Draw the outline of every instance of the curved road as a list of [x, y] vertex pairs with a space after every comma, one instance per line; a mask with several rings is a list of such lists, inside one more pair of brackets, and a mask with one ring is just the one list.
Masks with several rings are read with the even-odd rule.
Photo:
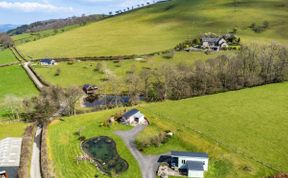
[[135, 142], [135, 139], [139, 132], [140, 132], [145, 129], [146, 126], [144, 125], [138, 125], [133, 129], [129, 131], [116, 131], [115, 133], [122, 138], [128, 148], [132, 154], [138, 162], [139, 165], [142, 173], [142, 178], [155, 178], [156, 176], [156, 172], [158, 167], [158, 163], [157, 162], [160, 156], [144, 156], [137, 148], [134, 142]]

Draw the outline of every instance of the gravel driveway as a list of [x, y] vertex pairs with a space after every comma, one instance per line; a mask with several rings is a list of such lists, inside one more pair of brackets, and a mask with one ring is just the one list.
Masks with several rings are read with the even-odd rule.
[[144, 125], [139, 125], [129, 131], [116, 131], [115, 133], [122, 138], [128, 148], [132, 154], [138, 162], [139, 165], [142, 173], [142, 178], [155, 178], [156, 176], [156, 171], [158, 167], [158, 163], [157, 162], [160, 156], [147, 156], [142, 154], [136, 147], [136, 146], [134, 142], [138, 133], [145, 129], [146, 126]]
[[36, 131], [33, 145], [33, 149], [32, 156], [30, 172], [30, 178], [41, 178], [40, 163], [40, 159], [41, 135], [42, 129], [41, 127], [37, 127], [37, 131]]

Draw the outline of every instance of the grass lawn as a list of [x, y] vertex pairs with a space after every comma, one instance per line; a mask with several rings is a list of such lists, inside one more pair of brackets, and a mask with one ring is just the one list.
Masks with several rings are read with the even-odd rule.
[[3, 49], [5, 50], [0, 50], [0, 64], [5, 64], [13, 62], [16, 62], [17, 60], [10, 49]]
[[[152, 126], [138, 136], [138, 140], [145, 139], [145, 135], [148, 137], [162, 130], [172, 130], [175, 134], [175, 138], [166, 144], [157, 149], [152, 147], [144, 151], [149, 154], [159, 153], [159, 150], [166, 152], [177, 145], [175, 149], [190, 150], [194, 151], [199, 150], [208, 152], [210, 157], [214, 158], [212, 169], [217, 170], [213, 167], [218, 167], [218, 170], [224, 167], [216, 164], [225, 164], [224, 168], [231, 167], [227, 173], [227, 177], [258, 177], [271, 174], [271, 170], [264, 167], [257, 163], [252, 161], [251, 157], [282, 172], [287, 172], [288, 162], [286, 158], [288, 157], [288, 148], [287, 131], [288, 123], [287, 117], [288, 111], [288, 94], [287, 92], [288, 82], [284, 83], [274, 84], [237, 91], [229, 92], [207, 96], [199, 97], [178, 101], [168, 101], [161, 103], [157, 103], [144, 105], [138, 108], [150, 119]], [[214, 173], [210, 176], [210, 170], [207, 175], [209, 177], [217, 177]], [[216, 142], [220, 143], [215, 145], [209, 145]]]
[[[49, 67], [45, 67], [38, 65], [34, 66], [36, 71], [42, 78], [50, 83], [64, 87], [78, 86], [82, 86], [83, 84], [90, 83], [100, 86], [105, 84], [102, 78], [105, 78], [105, 74], [93, 71], [98, 63], [102, 63], [107, 69], [111, 73], [113, 73], [120, 78], [124, 79], [131, 67], [135, 65], [136, 71], [140, 71], [143, 68], [148, 68], [159, 67], [165, 64], [178, 64], [182, 63], [187, 64], [193, 64], [197, 60], [204, 60], [215, 57], [222, 54], [231, 54], [231, 52], [226, 52], [214, 53], [209, 55], [199, 52], [188, 53], [186, 52], [176, 52], [173, 59], [166, 59], [161, 56], [156, 56], [142, 61], [132, 60], [125, 60], [118, 63], [111, 61], [91, 62], [93, 61], [79, 62], [74, 63], [76, 64], [70, 65], [65, 62], [58, 63], [58, 66]], [[59, 68], [61, 72], [59, 76], [54, 75]]]
[[[241, 38], [241, 42], [245, 43], [256, 42], [265, 43], [273, 41], [278, 41], [288, 45], [288, 36], [286, 32], [288, 15], [287, 0], [265, 0], [261, 1], [255, 0], [244, 0], [240, 2], [228, 0], [221, 0], [217, 1], [211, 0], [174, 0], [166, 3], [163, 3], [139, 10], [90, 24], [70, 31], [31, 42], [18, 46], [22, 53], [33, 58], [52, 57], [58, 57], [99, 56], [103, 55], [108, 56], [112, 55], [139, 54], [147, 53], [169, 49], [174, 47], [180, 42], [187, 39], [191, 39], [204, 32], [225, 33], [231, 31], [234, 27], [238, 28], [237, 33]], [[267, 30], [261, 33], [257, 33], [248, 28], [253, 23], [260, 25], [265, 21], [269, 22], [269, 26]]]
[[4, 67], [0, 68], [0, 116], [0, 120], [4, 117], [5, 111], [4, 107], [5, 105], [4, 101], [6, 96], [10, 96], [10, 95], [22, 98], [28, 97], [35, 96], [38, 92], [34, 85], [27, 75], [22, 67], [17, 65], [18, 66], [14, 66]]
[[75, 160], [76, 156], [84, 155], [80, 148], [80, 142], [74, 134], [79, 128], [83, 128], [82, 135], [88, 138], [99, 136], [107, 136], [111, 138], [116, 142], [117, 146], [117, 150], [120, 156], [128, 162], [129, 166], [128, 170], [117, 177], [122, 178], [129, 178], [127, 177], [139, 178], [141, 177], [141, 173], [139, 169], [138, 164], [134, 158], [129, 152], [121, 138], [114, 134], [114, 130], [130, 129], [130, 127], [120, 125], [116, 124], [110, 128], [100, 127], [99, 124], [110, 117], [113, 114], [118, 110], [110, 110], [106, 111], [82, 115], [67, 118], [63, 121], [55, 121], [49, 125], [48, 132], [48, 144], [50, 159], [52, 160], [57, 176], [62, 178], [67, 177], [67, 178], [76, 177], [93, 177], [97, 174], [101, 178], [106, 178], [107, 176], [102, 175], [95, 166], [88, 162], [81, 162], [78, 166]]
[[20, 122], [9, 122], [9, 123], [0, 122], [0, 140], [5, 138], [8, 137], [22, 137], [23, 134], [25, 129], [28, 125], [28, 124]]

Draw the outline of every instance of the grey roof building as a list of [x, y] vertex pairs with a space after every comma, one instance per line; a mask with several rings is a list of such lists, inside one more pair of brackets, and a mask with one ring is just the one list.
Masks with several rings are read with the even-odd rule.
[[7, 139], [0, 140], [0, 172], [2, 171], [6, 171], [8, 174], [9, 178], [16, 178], [17, 176], [17, 172], [19, 165], [20, 161], [21, 147], [22, 142], [22, 138], [5, 138]]

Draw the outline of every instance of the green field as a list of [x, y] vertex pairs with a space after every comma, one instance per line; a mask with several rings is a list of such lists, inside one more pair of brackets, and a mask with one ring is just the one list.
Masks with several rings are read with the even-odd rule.
[[[150, 121], [151, 125], [147, 128], [138, 136], [137, 140], [144, 140], [157, 134], [161, 131], [170, 130], [175, 134], [168, 142], [157, 147], [151, 147], [144, 150], [144, 154], [155, 154], [166, 153], [172, 150], [195, 151], [208, 152], [210, 158], [209, 169], [205, 176], [209, 178], [238, 177], [246, 177], [244, 178], [267, 176], [276, 172], [263, 165], [268, 165], [282, 172], [287, 172], [287, 151], [288, 147], [287, 142], [287, 130], [288, 122], [287, 118], [288, 108], [288, 95], [287, 91], [288, 83], [287, 83], [275, 84], [212, 95], [199, 97], [177, 101], [169, 101], [158, 103], [140, 105], [138, 107]], [[79, 128], [83, 128], [82, 134], [87, 138], [103, 135], [111, 137], [116, 141], [118, 150], [122, 158], [128, 160], [129, 164], [137, 165], [120, 139], [113, 132], [118, 129], [129, 129], [121, 125], [115, 124], [110, 128], [100, 127], [100, 123], [121, 109], [116, 109], [65, 118], [64, 121], [55, 121], [49, 126], [48, 139], [50, 158], [53, 161], [56, 172], [59, 177], [75, 177], [79, 176], [90, 177], [97, 174], [95, 167], [88, 163], [81, 163], [77, 165], [74, 159], [77, 155], [81, 155], [79, 142], [74, 134]], [[129, 168], [128, 172], [119, 177], [139, 177], [139, 169], [133, 166]]]
[[28, 124], [20, 122], [18, 122], [4, 123], [0, 122], [0, 140], [5, 138], [8, 137], [22, 137], [23, 134], [25, 129], [26, 128]]
[[128, 129], [130, 128], [125, 126], [119, 125], [115, 125], [110, 128], [104, 127], [99, 127], [100, 123], [116, 112], [116, 110], [109, 110], [111, 111], [106, 111], [95, 113], [72, 117], [67, 118], [63, 121], [55, 121], [49, 125], [48, 136], [48, 145], [50, 158], [55, 168], [56, 173], [57, 177], [65, 178], [64, 177], [70, 178], [75, 177], [93, 177], [97, 174], [101, 178], [108, 177], [103, 175], [98, 171], [96, 167], [87, 161], [85, 162], [81, 162], [77, 165], [75, 158], [77, 156], [84, 155], [80, 148], [80, 142], [74, 133], [79, 130], [77, 129], [83, 128], [81, 134], [87, 138], [98, 136], [108, 136], [116, 142], [117, 146], [117, 150], [120, 156], [128, 162], [129, 166], [128, 170], [118, 176], [120, 178], [126, 178], [130, 177], [137, 178], [142, 177], [136, 161], [130, 153], [120, 138], [113, 133], [115, 130], [124, 129]]
[[[230, 55], [232, 52], [225, 52], [215, 53], [208, 55], [201, 52], [194, 52], [192, 53], [182, 52], [175, 53], [175, 54], [174, 59], [167, 59], [161, 56], [156, 56], [151, 58], [139, 60], [138, 59], [118, 61], [120, 62], [116, 63], [113, 61], [101, 61], [95, 62], [91, 61], [83, 62], [75, 62], [75, 64], [71, 65], [66, 62], [59, 63], [55, 66], [51, 67], [45, 67], [38, 65], [34, 66], [34, 68], [41, 77], [48, 82], [62, 87], [81, 86], [84, 84], [89, 83], [94, 84], [98, 86], [103, 86], [104, 84], [103, 79], [105, 78], [105, 74], [93, 71], [98, 63], [102, 63], [103, 66], [106, 66], [106, 70], [123, 80], [127, 74], [131, 69], [133, 65], [138, 73], [141, 69], [149, 67], [150, 68], [160, 67], [166, 64], [192, 64], [198, 60], [204, 60], [215, 57], [219, 55], [224, 54]], [[59, 76], [55, 76], [56, 70], [60, 70], [61, 72]]]
[[[159, 128], [173, 130], [179, 138], [173, 141], [180, 142], [179, 146], [186, 147], [188, 142], [193, 143], [196, 147], [209, 150], [210, 155], [217, 156], [217, 152], [215, 147], [208, 147], [204, 145], [200, 139], [192, 139], [194, 134], [200, 134], [202, 138], [209, 140], [213, 143], [218, 142], [221, 147], [234, 153], [241, 155], [247, 159], [247, 163], [250, 162], [253, 174], [257, 177], [265, 175], [265, 171], [254, 168], [255, 162], [251, 161], [251, 157], [282, 172], [287, 172], [288, 160], [287, 162], [288, 153], [287, 130], [288, 122], [287, 118], [288, 110], [288, 95], [287, 91], [288, 83], [274, 84], [253, 88], [207, 96], [199, 97], [178, 101], [167, 101], [167, 102], [145, 105], [139, 108], [149, 117], [152, 124], [152, 130], [159, 130]], [[220, 157], [226, 158], [233, 164], [238, 164], [238, 160], [224, 154]], [[157, 153], [160, 149], [152, 148], [145, 151], [148, 153]], [[140, 135], [138, 139], [143, 140], [143, 135], [150, 135], [151, 131], [148, 130]], [[240, 167], [236, 167], [236, 172], [240, 175], [244, 172]], [[176, 143], [167, 144], [168, 150]], [[162, 150], [167, 152], [167, 148], [163, 146]]]
[[[266, 0], [262, 1], [254, 0], [244, 0], [240, 1], [224, 0], [215, 1], [211, 0], [172, 0], [171, 2], [163, 3], [145, 8], [132, 12], [87, 25], [73, 30], [33, 42], [20, 45], [19, 48], [26, 56], [32, 56], [33, 58], [50, 57], [66, 57], [112, 55], [137, 54], [148, 53], [173, 48], [178, 43], [186, 39], [190, 39], [198, 35], [206, 32], [225, 33], [230, 31], [236, 27], [242, 43], [255, 42], [267, 42], [276, 41], [287, 44], [288, 36], [286, 32], [287, 27], [288, 7], [286, 0]], [[265, 20], [269, 25], [268, 29], [261, 33], [254, 32], [249, 27], [253, 22], [260, 26]]]
[[36, 88], [25, 72], [22, 68], [21, 66], [11, 66], [7, 67], [4, 67], [0, 68], [0, 115], [0, 119], [4, 117], [5, 113], [5, 102], [4, 104], [5, 97], [10, 96], [15, 96], [20, 98], [21, 99], [26, 97], [30, 97], [36, 95], [38, 92]]
[[3, 49], [5, 50], [0, 50], [0, 65], [3, 64], [11, 63], [12, 62], [16, 62], [17, 60], [10, 49]]

